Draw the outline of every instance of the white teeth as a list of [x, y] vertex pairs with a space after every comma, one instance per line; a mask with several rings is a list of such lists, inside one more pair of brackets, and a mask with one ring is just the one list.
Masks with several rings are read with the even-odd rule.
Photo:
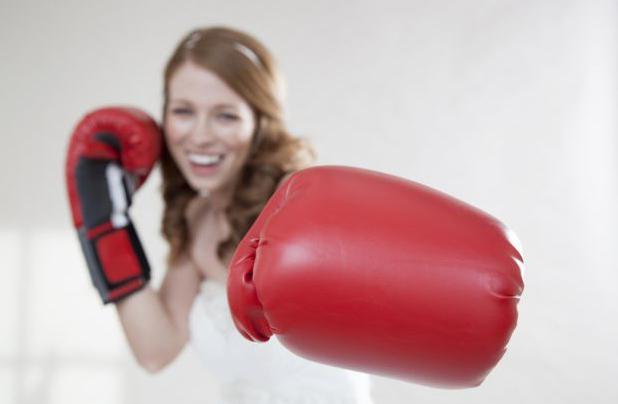
[[188, 156], [189, 161], [196, 164], [205, 165], [210, 165], [219, 163], [222, 159], [223, 159], [224, 155], [205, 155], [189, 153]]

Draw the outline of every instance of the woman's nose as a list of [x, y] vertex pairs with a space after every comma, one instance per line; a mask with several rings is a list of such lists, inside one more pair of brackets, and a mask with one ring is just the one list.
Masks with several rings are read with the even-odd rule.
[[216, 138], [213, 128], [209, 119], [205, 117], [200, 117], [195, 125], [191, 134], [192, 138], [196, 144], [205, 144], [214, 142]]

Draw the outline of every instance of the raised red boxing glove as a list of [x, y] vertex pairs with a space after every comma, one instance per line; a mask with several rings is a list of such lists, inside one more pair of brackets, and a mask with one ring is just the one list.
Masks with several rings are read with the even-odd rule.
[[239, 245], [231, 261], [228, 283], [228, 301], [236, 327], [247, 339], [266, 342], [274, 333], [281, 343], [293, 352], [308, 359], [332, 365], [442, 388], [465, 388], [479, 385], [502, 357], [517, 322], [517, 304], [523, 289], [522, 275], [523, 261], [512, 233], [495, 218], [454, 198], [417, 183], [382, 173], [352, 167], [318, 166], [296, 172], [279, 187]]
[[73, 220], [92, 280], [104, 303], [114, 302], [142, 288], [150, 280], [150, 268], [142, 246], [128, 214], [133, 193], [143, 184], [160, 155], [162, 136], [157, 123], [144, 112], [135, 108], [119, 107], [108, 107], [96, 110], [85, 115], [75, 128], [68, 147], [65, 170], [67, 189]]

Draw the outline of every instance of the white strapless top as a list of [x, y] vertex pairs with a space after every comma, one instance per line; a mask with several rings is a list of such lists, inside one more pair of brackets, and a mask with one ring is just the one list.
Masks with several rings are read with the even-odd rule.
[[318, 363], [301, 358], [288, 350], [274, 337], [265, 343], [257, 343], [246, 340], [235, 328], [228, 306], [225, 285], [216, 281], [207, 280], [202, 283], [190, 313], [189, 322], [191, 346], [200, 356], [213, 375], [218, 379], [221, 397], [224, 404], [318, 404], [322, 403], [343, 404], [371, 404], [369, 375]]

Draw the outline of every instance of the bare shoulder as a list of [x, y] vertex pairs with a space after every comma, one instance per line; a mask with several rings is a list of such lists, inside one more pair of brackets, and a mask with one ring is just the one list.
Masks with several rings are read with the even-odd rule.
[[203, 276], [191, 258], [189, 252], [185, 251], [174, 262], [170, 264], [163, 281], [162, 285], [168, 281], [176, 282], [180, 279], [192, 283], [196, 281], [198, 282], [202, 280]]
[[164, 301], [168, 302], [168, 306], [172, 302], [184, 302], [187, 306], [194, 295], [197, 294], [202, 277], [192, 261], [185, 252], [167, 269], [159, 291]]

